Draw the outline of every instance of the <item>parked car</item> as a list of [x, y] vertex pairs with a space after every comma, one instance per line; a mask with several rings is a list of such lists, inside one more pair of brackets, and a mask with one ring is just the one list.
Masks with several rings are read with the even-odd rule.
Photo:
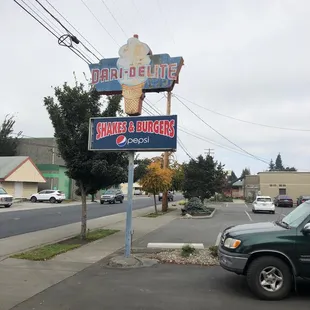
[[292, 209], [293, 205], [293, 199], [290, 197], [286, 195], [277, 195], [279, 196], [275, 197], [274, 203], [276, 207], [291, 207]]
[[5, 190], [4, 188], [0, 187], [0, 206], [5, 206], [3, 207], [8, 208], [12, 206], [13, 202], [13, 196], [9, 195]]
[[110, 203], [109, 204], [113, 203], [114, 205], [118, 200], [118, 202], [123, 203], [124, 197], [124, 195], [121, 190], [115, 189], [108, 189], [102, 196], [101, 194], [100, 203], [103, 204], [106, 202]]
[[[170, 191], [169, 190], [167, 195], [168, 201], [172, 201], [174, 200], [174, 196], [172, 192]], [[159, 201], [161, 201], [163, 196], [163, 193], [159, 193], [158, 198]]]
[[48, 201], [51, 203], [60, 203], [64, 200], [66, 199], [65, 195], [62, 191], [58, 190], [43, 190], [38, 193], [31, 195], [30, 200], [30, 201], [34, 203], [39, 202]]
[[134, 195], [142, 195], [142, 190], [140, 189], [135, 189], [134, 191]]
[[225, 229], [222, 233], [218, 250], [219, 261], [222, 268], [240, 275], [246, 276], [247, 282], [251, 290], [258, 298], [268, 300], [279, 300], [288, 296], [292, 289], [296, 288], [296, 278], [310, 278], [310, 266], [309, 262], [310, 252], [309, 242], [310, 238], [310, 201], [306, 201], [295, 209], [281, 220], [270, 222], [255, 223], [232, 226]]
[[269, 212], [274, 214], [275, 212], [275, 206], [270, 196], [257, 196], [254, 202], [253, 203], [252, 212], [255, 213], [260, 211], [263, 212]]
[[297, 206], [298, 206], [302, 203], [306, 201], [310, 200], [310, 195], [302, 195], [298, 197], [297, 200]]

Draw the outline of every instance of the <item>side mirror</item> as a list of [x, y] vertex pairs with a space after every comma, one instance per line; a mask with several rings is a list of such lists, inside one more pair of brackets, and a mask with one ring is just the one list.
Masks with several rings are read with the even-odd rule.
[[305, 234], [309, 234], [310, 232], [310, 223], [307, 223], [302, 230], [303, 233]]

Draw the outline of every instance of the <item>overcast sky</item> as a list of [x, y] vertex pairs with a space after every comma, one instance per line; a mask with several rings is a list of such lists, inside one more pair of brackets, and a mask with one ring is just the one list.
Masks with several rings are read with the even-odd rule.
[[[181, 100], [208, 124], [234, 143], [233, 145], [201, 121], [173, 97], [172, 112], [178, 115], [182, 128], [203, 139], [198, 139], [180, 131], [178, 135], [190, 155], [196, 157], [209, 148], [214, 149], [215, 158], [225, 164], [227, 169], [232, 169], [239, 175], [243, 167], [249, 167], [254, 174], [267, 168], [267, 164], [241, 151], [236, 145], [267, 162], [281, 152], [284, 165], [293, 166], [300, 170], [310, 170], [310, 126], [309, 122], [310, 104], [310, 41], [308, 37], [310, 22], [310, 2], [306, 0], [246, 0], [242, 1], [206, 0], [187, 1], [183, 0], [158, 0], [151, 1], [139, 0], [49, 0], [82, 34], [105, 58], [117, 57], [119, 48], [132, 34], [139, 33], [139, 39], [149, 45], [154, 54], [167, 53], [171, 56], [183, 56], [185, 64], [180, 73], [180, 83], [175, 86], [173, 93], [198, 105]], [[1, 120], [7, 114], [16, 114], [16, 131], [32, 137], [52, 137], [54, 132], [43, 103], [43, 97], [54, 93], [51, 86], [57, 86], [66, 81], [73, 83], [73, 70], [84, 83], [83, 71], [90, 77], [88, 65], [67, 49], [58, 45], [56, 39], [12, 1], [0, 1], [1, 56], [2, 60], [0, 82]], [[165, 99], [162, 94], [148, 94], [147, 98], [161, 111], [165, 112]], [[230, 117], [271, 126], [305, 130], [284, 130], [250, 124], [235, 120]], [[179, 146], [176, 157], [180, 161], [187, 161], [188, 157]], [[18, 0], [21, 4], [39, 7], [35, 0]], [[45, 0], [39, 1], [57, 15]], [[98, 19], [100, 24], [84, 5], [84, 1]], [[79, 34], [73, 31], [83, 43], [88, 44]], [[222, 116], [204, 109], [197, 105], [227, 116]], [[115, 18], [108, 12], [105, 3]], [[146, 153], [142, 156], [154, 155]]]

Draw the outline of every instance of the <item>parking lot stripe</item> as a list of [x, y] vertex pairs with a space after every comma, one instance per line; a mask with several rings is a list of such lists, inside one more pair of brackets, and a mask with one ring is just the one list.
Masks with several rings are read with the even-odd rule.
[[220, 232], [217, 237], [215, 244], [215, 246], [218, 246], [220, 243], [220, 241], [222, 233]]
[[251, 222], [253, 222], [253, 220], [247, 211], [245, 211], [246, 214]]

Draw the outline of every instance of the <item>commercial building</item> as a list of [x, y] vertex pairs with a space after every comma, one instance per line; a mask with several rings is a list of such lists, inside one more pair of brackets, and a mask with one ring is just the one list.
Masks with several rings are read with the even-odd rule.
[[10, 156], [6, 157], [0, 157], [0, 186], [6, 190], [8, 194], [12, 195], [16, 199], [21, 199], [19, 198], [28, 199], [34, 193], [38, 191], [39, 184], [43, 184], [47, 182], [46, 181], [41, 173], [36, 166], [28, 156]]
[[273, 198], [279, 195], [286, 195], [290, 196], [294, 201], [301, 195], [310, 195], [310, 172], [281, 171], [269, 171], [267, 172], [261, 172], [256, 175], [246, 176], [244, 184], [245, 197], [254, 197], [257, 195], [264, 195], [269, 196]]

